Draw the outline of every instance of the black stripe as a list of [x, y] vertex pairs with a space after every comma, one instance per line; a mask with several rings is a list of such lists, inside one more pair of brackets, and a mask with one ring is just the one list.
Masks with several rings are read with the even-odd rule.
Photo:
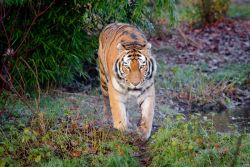
[[154, 71], [154, 64], [155, 66], [153, 59], [150, 58], [152, 65], [152, 74]]
[[154, 65], [153, 60], [151, 59], [148, 61], [150, 62], [149, 65], [149, 70], [148, 74], [147, 79], [151, 79], [153, 75]]
[[105, 76], [105, 73], [103, 69], [100, 69], [101, 74]]
[[107, 81], [105, 76], [103, 75], [100, 76], [100, 81], [106, 83]]
[[115, 65], [115, 72], [117, 75], [118, 71], [117, 62], [119, 60], [116, 60]]
[[144, 103], [144, 99], [143, 101], [139, 103], [139, 107], [142, 111], [142, 104]]
[[[106, 81], [108, 81], [108, 77], [107, 77], [105, 72], [104, 67], [100, 59], [99, 58], [99, 63], [100, 73], [105, 77]], [[100, 75], [100, 77], [101, 77], [101, 76]]]
[[128, 88], [128, 91], [141, 91], [143, 89], [141, 88]]
[[118, 67], [120, 62], [118, 64], [118, 60], [120, 59], [117, 59], [115, 63], [115, 72], [118, 79], [122, 80], [122, 78], [119, 74], [118, 69], [119, 71]]
[[149, 74], [150, 76], [151, 63], [149, 63], [148, 58], [146, 58], [146, 62], [148, 67], [146, 75], [147, 76], [146, 79], [148, 79]]
[[99, 57], [99, 63], [103, 68], [103, 65]]
[[119, 82], [117, 82], [122, 89], [125, 89], [125, 87]]
[[108, 91], [108, 87], [106, 86], [101, 85], [102, 89], [105, 89], [103, 90]]
[[107, 84], [106, 81], [101, 80], [100, 82], [101, 86], [101, 88], [107, 92], [108, 90]]

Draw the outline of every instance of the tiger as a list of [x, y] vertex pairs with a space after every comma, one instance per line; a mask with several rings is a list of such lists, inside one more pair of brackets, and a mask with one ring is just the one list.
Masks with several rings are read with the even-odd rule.
[[130, 24], [122, 23], [111, 23], [104, 28], [100, 34], [99, 39], [98, 57], [101, 91], [103, 96], [104, 106], [104, 114], [107, 115], [108, 110], [111, 110], [113, 123], [113, 127], [121, 131], [127, 131], [130, 124], [126, 110], [126, 102], [129, 96], [134, 96], [141, 111], [141, 118], [137, 128], [139, 135], [146, 140], [150, 137], [151, 133], [154, 114], [155, 102], [155, 93], [154, 78], [156, 71], [156, 62], [151, 53], [151, 45], [147, 40], [143, 32], [138, 28]]

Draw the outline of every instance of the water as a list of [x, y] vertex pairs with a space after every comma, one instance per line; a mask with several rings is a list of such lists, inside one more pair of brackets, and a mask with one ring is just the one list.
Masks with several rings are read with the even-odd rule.
[[250, 131], [250, 104], [249, 106], [239, 107], [240, 108], [230, 109], [219, 113], [217, 112], [211, 112], [207, 114], [202, 115], [203, 117], [203, 119], [208, 119], [206, 118], [212, 119], [215, 127], [217, 131], [222, 132], [229, 132], [236, 129], [239, 131], [244, 131], [249, 133]]

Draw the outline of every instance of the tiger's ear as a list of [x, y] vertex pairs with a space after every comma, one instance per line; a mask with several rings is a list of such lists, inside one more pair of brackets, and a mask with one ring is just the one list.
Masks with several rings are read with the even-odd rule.
[[118, 53], [119, 53], [123, 52], [121, 51], [124, 50], [124, 46], [120, 43], [117, 44]]
[[147, 49], [151, 49], [152, 46], [151, 43], [147, 43], [146, 46]]
[[123, 47], [121, 43], [118, 43], [117, 48], [119, 50], [121, 50]]

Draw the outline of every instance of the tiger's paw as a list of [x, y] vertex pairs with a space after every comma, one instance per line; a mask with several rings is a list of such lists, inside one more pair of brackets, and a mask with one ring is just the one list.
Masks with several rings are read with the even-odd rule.
[[128, 125], [123, 123], [121, 121], [119, 122], [114, 123], [113, 127], [116, 129], [117, 129], [124, 132], [124, 131], [128, 131]]
[[137, 131], [140, 136], [142, 140], [147, 141], [149, 138], [151, 134], [151, 131], [149, 130], [150, 129], [144, 126], [139, 126], [141, 127], [138, 127]]

